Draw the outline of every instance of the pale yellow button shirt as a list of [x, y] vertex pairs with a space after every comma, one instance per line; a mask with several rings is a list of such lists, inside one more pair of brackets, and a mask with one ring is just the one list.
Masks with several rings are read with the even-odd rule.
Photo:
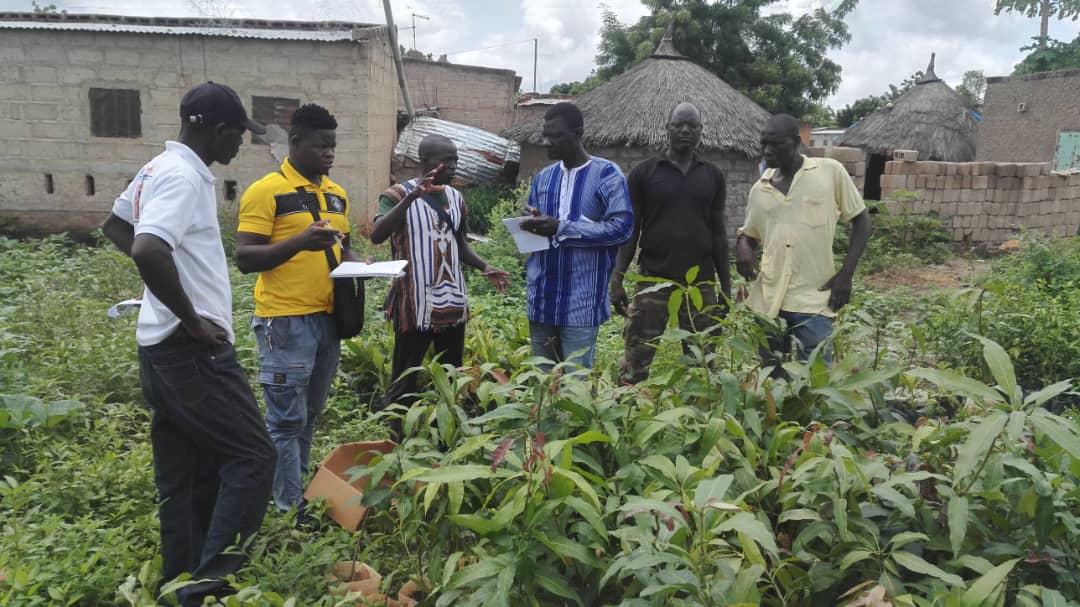
[[747, 202], [746, 221], [738, 232], [754, 239], [763, 247], [760, 272], [751, 286], [746, 303], [751, 310], [771, 318], [777, 317], [780, 311], [814, 314], [831, 317], [836, 315], [828, 306], [830, 292], [819, 290], [837, 271], [832, 250], [838, 220], [848, 223], [866, 209], [860, 193], [841, 163], [831, 159], [804, 157], [803, 166], [796, 174], [786, 196], [769, 183], [776, 169], [768, 169], [752, 188]]

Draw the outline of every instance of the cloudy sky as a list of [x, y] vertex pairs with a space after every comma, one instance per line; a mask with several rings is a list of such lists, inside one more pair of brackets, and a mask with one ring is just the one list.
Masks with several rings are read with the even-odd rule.
[[[863, 0], [848, 18], [852, 41], [831, 57], [843, 67], [843, 85], [827, 103], [837, 108], [867, 94], [877, 94], [926, 65], [931, 52], [938, 52], [937, 74], [955, 86], [967, 69], [982, 69], [988, 76], [1007, 75], [1024, 54], [1019, 49], [1037, 35], [1038, 21], [1014, 15], [993, 16], [993, 0]], [[533, 88], [533, 38], [539, 38], [538, 88], [545, 92], [555, 83], [584, 79], [591, 71], [599, 37], [602, 8], [596, 0], [391, 0], [399, 28], [411, 27], [413, 13], [430, 18], [416, 18], [416, 46], [437, 56], [445, 53], [454, 62], [515, 69], [523, 79], [523, 90]], [[327, 19], [382, 22], [382, 0], [311, 0], [289, 3], [270, 3], [257, 0], [43, 0], [39, 4], [53, 3], [70, 12], [182, 16], [210, 12], [222, 16], [310, 20]], [[624, 23], [634, 22], [646, 12], [639, 0], [602, 0]], [[1068, 41], [1080, 34], [1080, 25], [1075, 22], [1052, 22], [1051, 37]], [[836, 0], [782, 0], [780, 4], [797, 13], [815, 6], [835, 4]], [[0, 10], [30, 10], [30, 0], [0, 0]], [[412, 47], [413, 30], [402, 30], [401, 40]]]

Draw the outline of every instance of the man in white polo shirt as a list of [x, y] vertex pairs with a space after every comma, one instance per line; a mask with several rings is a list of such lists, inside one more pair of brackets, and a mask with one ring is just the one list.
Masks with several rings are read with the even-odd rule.
[[208, 81], [190, 90], [181, 101], [181, 130], [177, 141], [167, 141], [165, 151], [145, 165], [117, 201], [104, 227], [106, 235], [132, 257], [146, 286], [136, 330], [142, 391], [153, 412], [151, 431], [155, 479], [161, 501], [159, 511], [163, 561], [162, 582], [166, 582], [187, 571], [199, 582], [176, 591], [181, 606], [202, 605], [204, 597], [230, 593], [225, 576], [236, 573], [246, 558], [238, 547], [259, 528], [269, 502], [276, 454], [245, 373], [237, 361], [233, 341], [231, 289], [218, 220], [212, 163], [228, 164], [238, 153], [245, 129], [261, 134], [266, 130], [249, 119], [236, 92], [226, 86]]

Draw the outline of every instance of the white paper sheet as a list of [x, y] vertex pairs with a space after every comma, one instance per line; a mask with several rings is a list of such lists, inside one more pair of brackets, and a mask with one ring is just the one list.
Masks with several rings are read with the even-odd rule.
[[128, 313], [140, 311], [142, 301], [139, 299], [129, 299], [117, 303], [110, 308], [107, 312], [108, 317], [113, 318], [118, 318]]
[[531, 217], [525, 216], [502, 219], [502, 223], [511, 234], [520, 253], [528, 253], [546, 250], [550, 247], [549, 238], [525, 231], [521, 227], [521, 223]]
[[402, 274], [408, 263], [406, 260], [395, 260], [393, 261], [376, 262], [370, 264], [363, 262], [343, 262], [329, 274], [333, 278], [392, 278]]

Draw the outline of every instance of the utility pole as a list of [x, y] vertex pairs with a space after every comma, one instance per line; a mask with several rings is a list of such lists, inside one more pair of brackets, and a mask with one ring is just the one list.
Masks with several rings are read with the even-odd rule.
[[397, 30], [394, 24], [390, 0], [383, 0], [383, 4], [391, 45], [392, 54], [396, 67], [399, 85], [410, 121], [414, 118], [415, 113], [404, 75], [398, 41]]
[[536, 93], [538, 92], [537, 87], [537, 75], [538, 53], [538, 38], [533, 38], [534, 46], [534, 64], [533, 87], [533, 92]]

